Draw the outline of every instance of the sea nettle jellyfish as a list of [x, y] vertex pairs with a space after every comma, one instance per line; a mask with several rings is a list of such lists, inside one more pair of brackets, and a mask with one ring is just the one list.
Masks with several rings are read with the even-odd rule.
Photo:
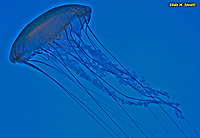
[[[150, 85], [145, 82], [144, 78], [133, 71], [126, 69], [106, 48], [100, 41], [90, 28], [89, 23], [91, 16], [91, 8], [87, 6], [72, 4], [74, 5], [65, 5], [54, 8], [41, 15], [26, 26], [19, 35], [12, 46], [9, 57], [11, 62], [16, 63], [23, 63], [39, 71], [48, 77], [66, 92], [102, 129], [109, 137], [154, 137], [154, 133], [137, 119], [139, 113], [135, 109], [139, 107], [149, 111], [152, 114], [159, 125], [157, 127], [161, 132], [169, 137], [174, 137], [162, 122], [152, 109], [153, 106], [157, 106], [157, 108], [163, 111], [165, 115], [172, 123], [176, 128], [177, 132], [186, 137], [187, 135], [165, 108], [174, 110], [177, 117], [186, 120], [178, 107], [178, 103], [170, 101], [168, 93], [158, 90], [153, 89]], [[93, 105], [88, 104], [81, 95], [86, 95]], [[70, 90], [71, 87], [77, 87], [79, 90], [75, 92]], [[64, 82], [71, 81], [71, 84], [66, 83]], [[199, 138], [199, 136], [193, 128], [193, 130]], [[59, 75], [63, 77], [60, 79]]]

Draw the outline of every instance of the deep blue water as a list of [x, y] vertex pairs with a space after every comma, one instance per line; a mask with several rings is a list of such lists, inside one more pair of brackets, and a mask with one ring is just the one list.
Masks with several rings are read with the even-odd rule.
[[[2, 0], [0, 10], [1, 18], [1, 31], [0, 36], [1, 40], [0, 51], [0, 123], [0, 138], [45, 138], [100, 137], [109, 137], [88, 115], [55, 84], [43, 74], [24, 65], [11, 63], [8, 58], [10, 49], [13, 42], [24, 27], [32, 20], [47, 10], [59, 5], [75, 3], [87, 5], [92, 7], [92, 17], [90, 22], [90, 26], [98, 37], [105, 45], [120, 61], [126, 67], [135, 71], [144, 76], [149, 84], [156, 89], [162, 89], [168, 92], [172, 100], [181, 103], [180, 108], [183, 112], [183, 115], [189, 120], [199, 134], [200, 132], [200, 118], [199, 120], [200, 111], [199, 107], [200, 103], [200, 92], [199, 88], [200, 76], [200, 25], [200, 7], [197, 0], [197, 7], [191, 8], [171, 8], [167, 6], [170, 1], [162, 2], [158, 0], [154, 1], [138, 1], [124, 0], [123, 2], [119, 0], [113, 1], [109, 0], [93, 1], [66, 1], [62, 0], [58, 1], [53, 0], [33, 1], [10, 1]], [[150, 113], [144, 112], [141, 119], [146, 121], [141, 124], [152, 130], [155, 137], [168, 137], [161, 127], [153, 120]], [[184, 137], [169, 119], [159, 110], [155, 109], [154, 113], [158, 115], [165, 126], [174, 137]], [[169, 110], [170, 114], [189, 137], [197, 137], [183, 120], [177, 119], [173, 112]], [[137, 130], [132, 133], [131, 137], [142, 137]], [[133, 108], [135, 113], [139, 112], [140, 108]], [[141, 123], [139, 119], [135, 121]]]

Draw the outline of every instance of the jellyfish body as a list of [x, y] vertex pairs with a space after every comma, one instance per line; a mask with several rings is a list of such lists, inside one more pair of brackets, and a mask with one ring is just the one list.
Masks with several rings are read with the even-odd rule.
[[[163, 107], [164, 105], [174, 110], [178, 118], [184, 119], [181, 112], [178, 108], [179, 104], [169, 100], [169, 95], [165, 92], [156, 90], [150, 87], [150, 85], [145, 82], [144, 78], [136, 73], [137, 72], [127, 70], [105, 47], [96, 37], [90, 28], [88, 24], [91, 17], [91, 7], [80, 5], [66, 5], [54, 8], [38, 17], [24, 28], [13, 44], [10, 53], [10, 61], [13, 62], [23, 63], [32, 67], [38, 70], [50, 78], [57, 84], [97, 122], [111, 137], [134, 137], [134, 133], [132, 134], [127, 133], [115, 119], [122, 120], [121, 122], [126, 124], [126, 126], [133, 125], [143, 137], [149, 137], [154, 135], [142, 128], [144, 127], [134, 120], [130, 112], [127, 111], [124, 106], [139, 106], [148, 108], [153, 114], [156, 117], [150, 107], [150, 103], [159, 107], [171, 120], [179, 130], [183, 136], [188, 137], [185, 133], [166, 111]], [[53, 69], [71, 81], [87, 95], [91, 98], [91, 99], [116, 128], [114, 129], [100, 116], [70, 91], [64, 86], [60, 82], [37, 66], [36, 65], [41, 64]], [[161, 123], [160, 125], [169, 136], [171, 136]], [[117, 82], [113, 84], [109, 81], [114, 79]], [[108, 53], [113, 60], [112, 60], [104, 53]], [[92, 86], [83, 84], [86, 82], [93, 85]], [[116, 118], [114, 119], [113, 114]]]

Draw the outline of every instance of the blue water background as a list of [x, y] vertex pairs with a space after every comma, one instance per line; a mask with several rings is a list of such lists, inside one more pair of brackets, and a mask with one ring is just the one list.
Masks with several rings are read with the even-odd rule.
[[[196, 8], [172, 8], [168, 7], [169, 0], [163, 1], [158, 0], [152, 1], [116, 0], [100, 0], [102, 1], [80, 0], [61, 0], [57, 1], [53, 0], [37, 0], [27, 1], [23, 0], [13, 1], [1, 0], [0, 17], [1, 17], [0, 26], [1, 26], [0, 37], [1, 42], [0, 47], [0, 138], [38, 138], [89, 137], [107, 137], [97, 126], [80, 107], [76, 104], [56, 85], [49, 79], [37, 71], [24, 65], [11, 63], [8, 58], [10, 49], [13, 42], [24, 27], [32, 20], [47, 10], [53, 7], [65, 4], [77, 3], [91, 6], [93, 10], [90, 25], [98, 37], [105, 45], [121, 62], [125, 66], [143, 75], [146, 79], [154, 88], [161, 89], [168, 91], [173, 101], [177, 101], [181, 104], [180, 108], [196, 129], [200, 134], [200, 86], [200, 11], [199, 0]], [[156, 134], [160, 134], [158, 128]], [[173, 113], [173, 118], [176, 118]], [[176, 137], [183, 137], [179, 135]], [[156, 136], [161, 137], [162, 135]]]

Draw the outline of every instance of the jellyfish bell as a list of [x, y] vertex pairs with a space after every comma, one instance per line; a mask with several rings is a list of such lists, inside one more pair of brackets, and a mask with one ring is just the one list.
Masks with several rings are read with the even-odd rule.
[[[72, 4], [74, 5], [66, 5], [54, 8], [41, 15], [26, 26], [19, 35], [12, 46], [9, 57], [11, 62], [16, 63], [23, 63], [39, 71], [48, 77], [66, 92], [110, 137], [134, 137], [136, 132], [127, 131], [127, 127], [131, 130], [137, 130], [141, 137], [153, 137], [152, 133], [148, 131], [138, 122], [134, 118], [131, 111], [127, 110], [125, 106], [135, 106], [148, 109], [159, 123], [160, 126], [169, 137], [172, 137], [170, 133], [165, 128], [155, 114], [149, 105], [155, 105], [164, 112], [166, 116], [171, 120], [181, 134], [187, 138], [187, 135], [167, 112], [164, 108], [165, 106], [175, 111], [178, 118], [184, 119], [182, 113], [178, 107], [178, 103], [170, 101], [168, 93], [154, 89], [148, 84], [146, 82], [142, 76], [133, 71], [130, 71], [124, 67], [98, 39], [88, 25], [91, 17], [91, 8], [87, 6]], [[107, 119], [98, 114], [94, 108], [87, 104], [82, 97], [79, 97], [69, 90], [70, 85], [64, 85], [55, 78], [55, 76], [51, 76], [48, 72], [44, 71], [44, 68], [38, 67], [41, 65], [54, 70], [68, 80], [70, 80], [76, 87], [80, 88], [80, 95], [83, 93], [90, 98], [98, 109]], [[106, 56], [110, 54], [110, 58]], [[198, 133], [194, 133], [199, 137]]]
[[74, 25], [71, 31], [76, 32], [74, 33], [80, 34], [81, 27], [80, 22], [76, 19], [78, 18], [84, 23], [88, 23], [90, 19], [91, 13], [91, 8], [87, 6], [77, 5], [65, 5], [67, 6], [62, 6], [51, 9], [34, 20], [25, 27], [15, 41], [10, 52], [10, 61], [14, 63], [17, 62], [22, 62], [27, 60], [31, 58], [35, 53], [36, 52], [41, 51], [41, 48], [46, 49], [46, 44], [52, 42], [55, 38], [59, 37], [59, 33], [61, 32], [70, 25], [70, 23]]

